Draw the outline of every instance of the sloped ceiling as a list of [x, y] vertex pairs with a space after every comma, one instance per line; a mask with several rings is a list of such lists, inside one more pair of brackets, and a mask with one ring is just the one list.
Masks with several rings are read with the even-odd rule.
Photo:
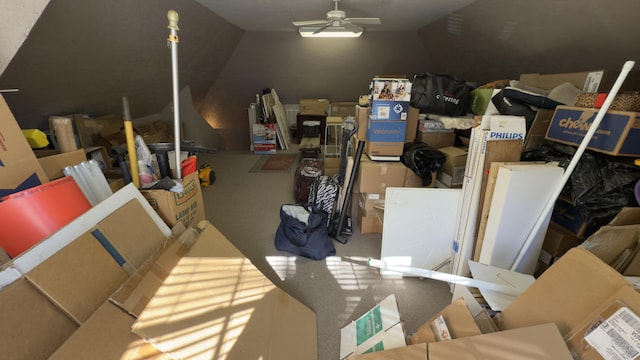
[[122, 115], [122, 96], [128, 96], [133, 119], [161, 112], [172, 101], [171, 54], [167, 45], [168, 29], [167, 11], [171, 9], [180, 13], [179, 36], [191, 39], [179, 45], [179, 76], [181, 83], [190, 86], [195, 101], [206, 93], [238, 43], [244, 32], [194, 1], [145, 0], [83, 1], [51, 0], [21, 47], [0, 78], [0, 88], [18, 88], [19, 92], [3, 94], [21, 126], [47, 129], [47, 116], [77, 113], [91, 113], [97, 115], [113, 114]]
[[377, 17], [381, 19], [381, 26], [372, 26], [367, 30], [374, 31], [414, 31], [457, 10], [466, 6], [476, 0], [306, 0], [273, 0], [267, 1], [245, 0], [224, 1], [214, 0], [195, 0], [233, 24], [247, 31], [295, 31], [292, 21], [315, 20], [324, 20], [328, 11], [333, 10], [336, 2], [339, 10], [345, 11], [347, 16], [352, 18], [371, 17]]

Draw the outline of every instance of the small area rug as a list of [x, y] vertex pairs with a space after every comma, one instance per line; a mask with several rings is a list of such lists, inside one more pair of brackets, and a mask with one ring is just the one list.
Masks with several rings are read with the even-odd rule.
[[288, 173], [295, 165], [299, 154], [274, 154], [272, 155], [261, 155], [260, 157], [252, 167], [249, 172], [256, 173]]

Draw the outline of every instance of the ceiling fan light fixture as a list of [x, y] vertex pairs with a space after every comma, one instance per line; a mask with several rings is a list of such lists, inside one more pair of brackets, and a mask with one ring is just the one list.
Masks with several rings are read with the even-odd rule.
[[356, 37], [360, 37], [363, 31], [355, 32], [348, 30], [343, 27], [329, 27], [317, 33], [316, 32], [320, 27], [299, 27], [299, 34], [303, 37], [317, 37], [315, 38], [323, 37], [325, 38], [330, 37], [335, 38]]

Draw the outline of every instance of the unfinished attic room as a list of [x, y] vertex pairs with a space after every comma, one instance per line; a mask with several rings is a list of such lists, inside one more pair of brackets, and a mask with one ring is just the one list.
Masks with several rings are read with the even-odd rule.
[[11, 360], [128, 359], [331, 360], [452, 359], [533, 360], [640, 359], [640, 63], [640, 2], [633, 0], [511, 0], [111, 0], [2, 0], [0, 11], [0, 206], [0, 358]]

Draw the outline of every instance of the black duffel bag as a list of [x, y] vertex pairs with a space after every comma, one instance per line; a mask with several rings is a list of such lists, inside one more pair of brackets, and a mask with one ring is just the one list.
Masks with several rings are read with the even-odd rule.
[[459, 116], [466, 115], [469, 108], [471, 87], [462, 79], [454, 76], [429, 73], [419, 75], [415, 75], [411, 87], [410, 106], [431, 114], [454, 116]]

